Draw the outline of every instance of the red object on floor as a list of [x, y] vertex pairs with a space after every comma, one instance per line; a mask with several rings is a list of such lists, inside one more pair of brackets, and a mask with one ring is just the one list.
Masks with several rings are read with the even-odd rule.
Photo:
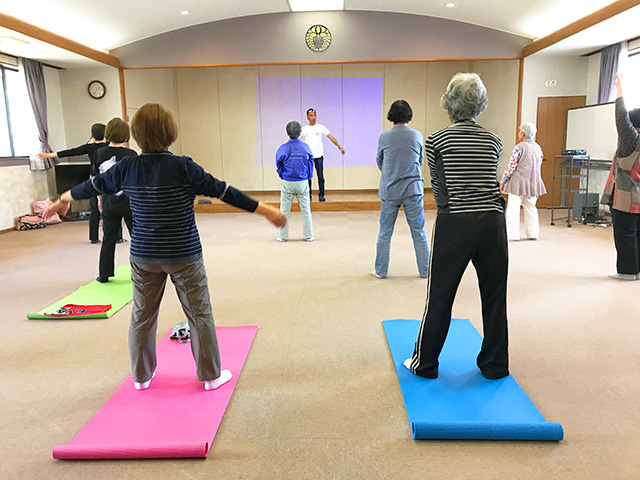
[[112, 305], [86, 305], [66, 304], [53, 313], [43, 313], [46, 315], [55, 317], [59, 317], [80, 316], [107, 312], [111, 309]]

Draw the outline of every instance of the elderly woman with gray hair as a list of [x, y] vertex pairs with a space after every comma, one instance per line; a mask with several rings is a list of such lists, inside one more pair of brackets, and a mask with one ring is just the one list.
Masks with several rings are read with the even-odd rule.
[[503, 200], [497, 179], [498, 161], [502, 152], [502, 142], [498, 137], [475, 122], [488, 104], [486, 89], [479, 76], [473, 73], [458, 73], [451, 80], [441, 100], [441, 105], [448, 113], [453, 124], [430, 135], [425, 142], [425, 151], [431, 175], [431, 183], [438, 210], [434, 227], [427, 290], [426, 306], [413, 355], [403, 363], [413, 374], [428, 378], [438, 378], [438, 359], [448, 333], [455, 294], [468, 263], [472, 262], [476, 270], [481, 297], [484, 339], [476, 363], [486, 378], [497, 379], [508, 375], [508, 345], [506, 303], [508, 252]]
[[507, 238], [511, 241], [516, 241], [520, 239], [520, 204], [524, 208], [525, 234], [529, 240], [537, 240], [539, 233], [539, 221], [536, 203], [539, 196], [547, 193], [540, 172], [543, 155], [541, 148], [534, 140], [536, 132], [536, 126], [531, 122], [525, 122], [519, 127], [518, 143], [514, 148], [508, 165], [501, 180], [500, 185], [501, 190], [508, 194], [508, 202], [506, 212]]

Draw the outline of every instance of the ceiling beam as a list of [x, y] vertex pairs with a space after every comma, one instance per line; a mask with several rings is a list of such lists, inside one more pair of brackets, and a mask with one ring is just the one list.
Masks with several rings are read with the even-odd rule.
[[524, 47], [522, 51], [522, 56], [526, 57], [535, 53], [591, 27], [636, 6], [640, 5], [640, 0], [618, 0], [546, 36], [539, 39]]
[[118, 68], [122, 67], [118, 58], [107, 53], [91, 48], [62, 36], [23, 21], [17, 18], [1, 13], [0, 14], [0, 26], [22, 34], [35, 39], [55, 46], [69, 51], [104, 64]]

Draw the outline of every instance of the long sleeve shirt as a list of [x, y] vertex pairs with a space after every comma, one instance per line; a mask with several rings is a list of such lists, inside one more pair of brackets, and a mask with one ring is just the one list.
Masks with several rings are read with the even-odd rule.
[[144, 153], [138, 156], [124, 158], [107, 171], [72, 188], [70, 193], [74, 199], [84, 199], [106, 193], [114, 194], [122, 190], [129, 199], [133, 217], [133, 229], [131, 238], [130, 257], [132, 262], [146, 264], [183, 264], [192, 263], [202, 257], [202, 249], [195, 220], [194, 203], [196, 195], [205, 195], [217, 198], [236, 207], [252, 212], [257, 208], [258, 202], [231, 186], [209, 174], [189, 157], [174, 155], [170, 152]]
[[95, 142], [91, 143], [87, 143], [74, 148], [59, 151], [55, 154], [60, 158], [88, 154], [90, 161], [90, 175], [94, 176], [98, 174], [98, 169], [95, 163], [95, 156], [97, 151], [108, 146], [108, 142]]
[[615, 210], [636, 214], [640, 213], [640, 135], [631, 122], [622, 97], [615, 100], [615, 119], [618, 136], [616, 155], [612, 164], [601, 198], [601, 203], [608, 205]]
[[420, 132], [405, 125], [397, 125], [392, 128], [381, 133], [378, 144], [376, 160], [377, 165], [381, 172], [378, 197], [384, 200], [396, 200], [424, 193], [424, 181], [421, 169], [424, 160], [423, 147], [423, 137]]
[[495, 210], [504, 213], [504, 201], [500, 191], [497, 176], [498, 161], [502, 152], [502, 143], [499, 137], [472, 121], [460, 121], [430, 135], [425, 142], [425, 150], [431, 176], [431, 183], [439, 214], [453, 214]]

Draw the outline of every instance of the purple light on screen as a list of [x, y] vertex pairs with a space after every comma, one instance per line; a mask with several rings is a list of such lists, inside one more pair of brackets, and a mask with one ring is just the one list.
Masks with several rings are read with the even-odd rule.
[[256, 100], [257, 162], [258, 168], [275, 168], [275, 153], [280, 145], [288, 140], [285, 129], [287, 123], [292, 120], [298, 120], [302, 126], [307, 125], [306, 110], [313, 107], [317, 112], [317, 122], [325, 126], [344, 148], [346, 153], [343, 157], [330, 140], [324, 138], [324, 166], [329, 167], [354, 166], [376, 166], [375, 160], [378, 138], [382, 130], [383, 96], [383, 78], [287, 77], [256, 77]]

